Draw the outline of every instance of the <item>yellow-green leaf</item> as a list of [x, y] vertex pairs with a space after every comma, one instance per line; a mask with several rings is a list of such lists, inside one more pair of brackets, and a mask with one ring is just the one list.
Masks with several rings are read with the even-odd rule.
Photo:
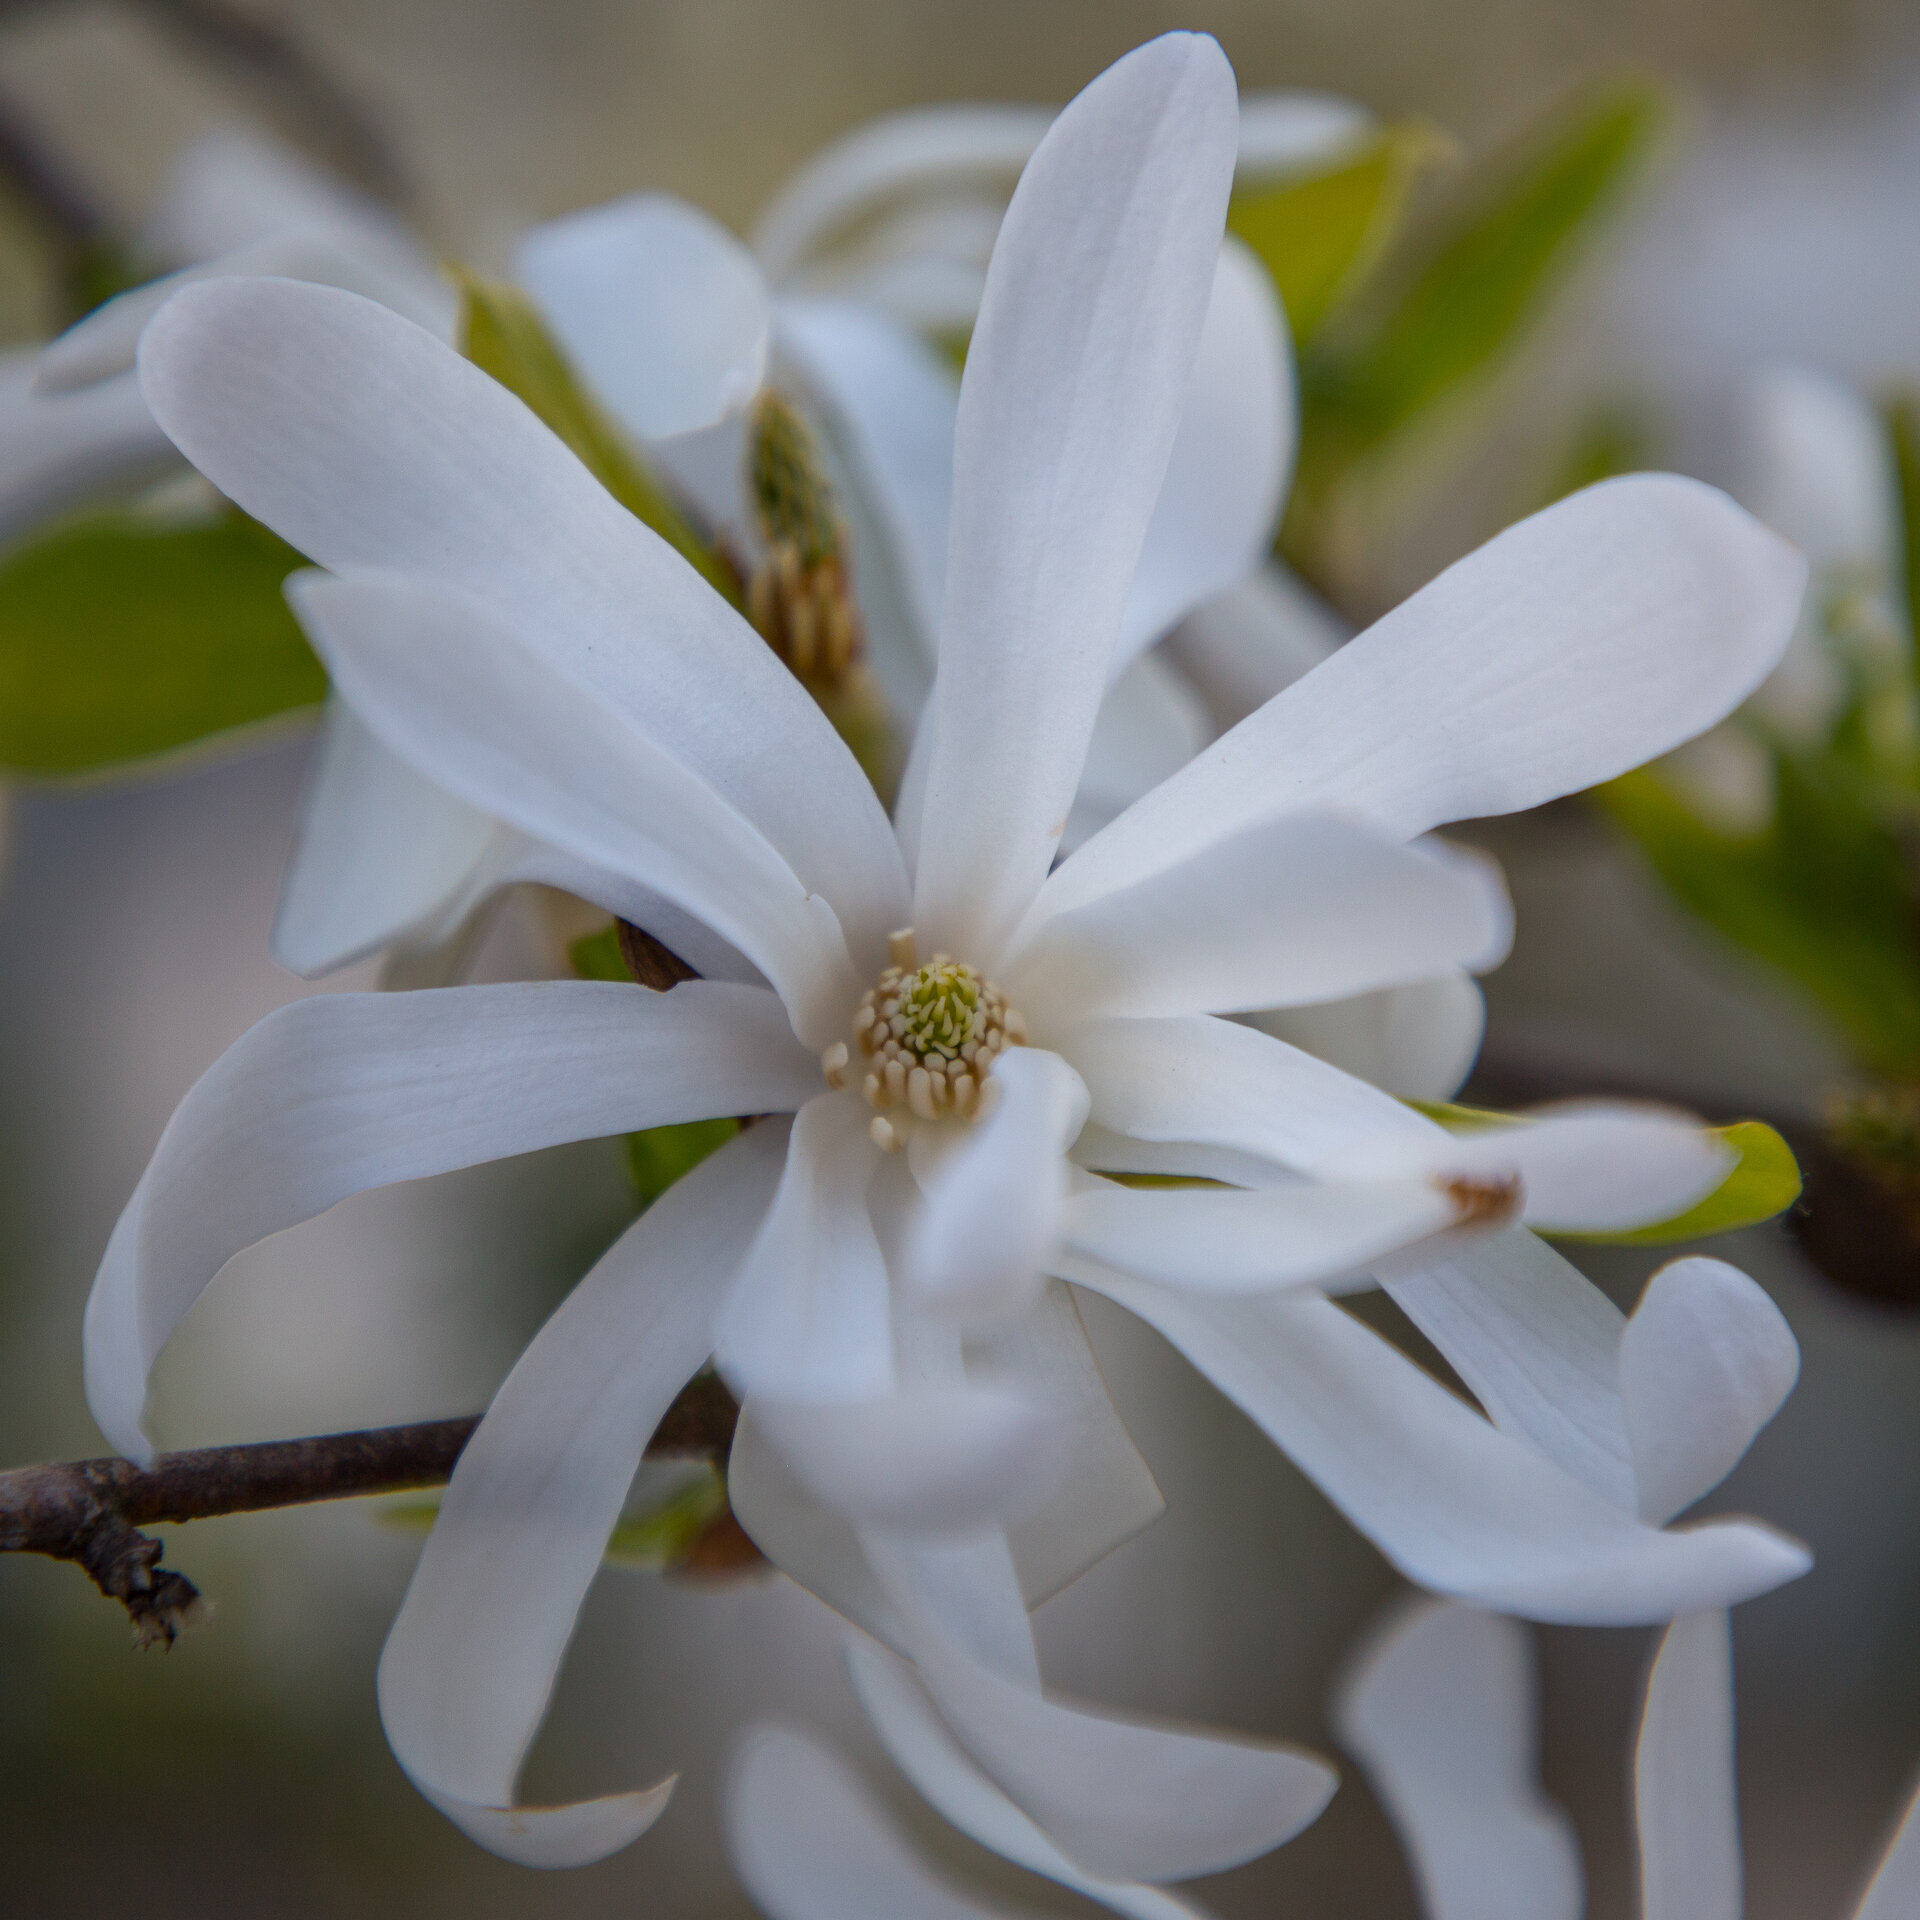
[[1281, 295], [1296, 345], [1308, 343], [1330, 310], [1368, 275], [1398, 231], [1411, 189], [1421, 170], [1448, 148], [1446, 137], [1425, 122], [1411, 121], [1386, 127], [1350, 160], [1325, 172], [1236, 194], [1229, 209], [1228, 228], [1265, 263]]
[[709, 542], [704, 541], [623, 433], [585, 389], [528, 298], [514, 287], [462, 274], [463, 306], [460, 340], [467, 357], [525, 402], [575, 453], [614, 498], [678, 550], [724, 596], [738, 605], [738, 585]]
[[327, 679], [283, 600], [282, 581], [303, 557], [256, 522], [234, 512], [209, 522], [170, 526], [130, 511], [89, 515], [14, 549], [0, 561], [0, 770], [17, 775], [74, 776], [141, 761], [323, 700]]
[[1522, 337], [1551, 293], [1638, 169], [1666, 116], [1665, 96], [1650, 83], [1616, 83], [1573, 103], [1514, 154], [1503, 157], [1471, 181], [1425, 242], [1421, 257], [1394, 297], [1302, 361], [1302, 383], [1309, 410], [1355, 449], [1378, 445], [1490, 370]]
[[1556, 1233], [1555, 1238], [1608, 1244], [1661, 1245], [1723, 1233], [1769, 1220], [1791, 1206], [1800, 1194], [1803, 1180], [1791, 1149], [1774, 1129], [1758, 1121], [1740, 1121], [1713, 1131], [1737, 1156], [1736, 1163], [1720, 1186], [1684, 1213], [1669, 1220], [1622, 1233]]

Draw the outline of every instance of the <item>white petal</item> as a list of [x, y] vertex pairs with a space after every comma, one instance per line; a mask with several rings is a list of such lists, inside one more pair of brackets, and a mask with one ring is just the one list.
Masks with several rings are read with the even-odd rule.
[[1849, 568], [1874, 581], [1883, 580], [1896, 563], [1898, 482], [1885, 424], [1874, 406], [1853, 385], [1811, 366], [1783, 362], [1767, 367], [1753, 382], [1741, 472], [1733, 492], [1759, 518], [1802, 550], [1816, 568]]
[[1240, 103], [1241, 122], [1238, 183], [1245, 186], [1269, 176], [1303, 170], [1337, 160], [1365, 139], [1376, 123], [1366, 108], [1336, 95], [1300, 90], [1276, 90], [1243, 94]]
[[1139, 880], [1273, 813], [1326, 806], [1356, 813], [1400, 839], [1452, 820], [1518, 811], [1605, 780], [1670, 748], [1727, 714], [1773, 666], [1791, 633], [1806, 575], [1802, 558], [1713, 488], [1671, 475], [1636, 475], [1600, 483], [1516, 525], [1467, 556], [1250, 718], [1076, 854], [1049, 880], [1041, 904], [1055, 912]]
[[976, 1761], [1083, 1869], [1112, 1879], [1164, 1881], [1224, 1870], [1268, 1851], [1299, 1832], [1321, 1813], [1337, 1782], [1332, 1770], [1304, 1750], [1274, 1742], [1188, 1732], [1049, 1699], [935, 1635], [913, 1635], [915, 1666], [944, 1718]]
[[1272, 559], [1189, 613], [1166, 641], [1166, 650], [1203, 698], [1216, 732], [1225, 732], [1320, 664], [1351, 636], [1352, 628], [1279, 562]]
[[879, 1157], [867, 1134], [869, 1112], [854, 1096], [821, 1092], [799, 1110], [780, 1190], [723, 1313], [717, 1346], [719, 1363], [737, 1394], [816, 1402], [869, 1400], [887, 1396], [894, 1384], [887, 1270], [865, 1199]]
[[777, 1000], [759, 989], [692, 981], [665, 995], [611, 983], [541, 982], [406, 993], [320, 996], [291, 1004], [258, 1023], [205, 1074], [175, 1112], [113, 1234], [86, 1310], [88, 1403], [111, 1442], [135, 1460], [152, 1456], [138, 1425], [149, 1366], [175, 1327], [227, 1259], [248, 1245], [321, 1212], [354, 1192], [560, 1143], [700, 1117], [791, 1109], [818, 1087], [818, 1066], [795, 1042]]
[[1330, 1177], [1386, 1179], [1423, 1172], [1439, 1180], [1517, 1178], [1522, 1182], [1523, 1220], [1542, 1231], [1619, 1232], [1674, 1218], [1714, 1190], [1732, 1168], [1735, 1156], [1715, 1134], [1686, 1114], [1646, 1103], [1573, 1103], [1545, 1110], [1514, 1125], [1494, 1126], [1442, 1138], [1398, 1132], [1362, 1142], [1326, 1165]]
[[1028, 1394], [1002, 1385], [958, 1385], [903, 1392], [883, 1399], [825, 1405], [754, 1399], [759, 1423], [808, 1492], [861, 1526], [932, 1534], [971, 1530], [1033, 1509], [1053, 1491], [1065, 1462], [1065, 1421]]
[[36, 388], [47, 395], [80, 388], [133, 369], [140, 336], [157, 311], [183, 286], [215, 278], [268, 276], [339, 288], [366, 297], [450, 342], [457, 323], [459, 303], [450, 285], [425, 271], [399, 274], [388, 261], [367, 255], [324, 231], [294, 230], [265, 237], [227, 253], [124, 292], [95, 309], [44, 348], [36, 375]]
[[1023, 175], [1000, 232], [962, 383], [956, 431], [952, 532], [939, 665], [929, 711], [914, 920], [926, 945], [969, 953], [989, 967], [1044, 876], [1073, 798], [1144, 533], [1166, 470], [1211, 290], [1233, 161], [1234, 99], [1231, 69], [1210, 37], [1170, 34], [1134, 51], [1101, 76], [1055, 121]]
[[1248, 1009], [1329, 999], [1430, 976], [1450, 966], [1485, 964], [1505, 949], [1512, 915], [1496, 876], [1386, 839], [1377, 830], [1328, 814], [1279, 816], [1222, 839], [1135, 884], [1065, 911], [1035, 916], [999, 972], [1001, 983], [1042, 1032], [1053, 1022], [1104, 1016], [1150, 1017]]
[[[485, 1846], [530, 1865], [580, 1865], [628, 1842], [661, 1811], [670, 1783], [649, 1793], [587, 1804], [600, 1811], [582, 1826], [581, 1809], [514, 1809], [519, 1767], [543, 1716], [568, 1642], [647, 1441], [676, 1394], [711, 1351], [714, 1315], [776, 1186], [782, 1157], [781, 1129], [764, 1125], [739, 1137], [679, 1181], [623, 1235], [547, 1322], [503, 1383], [455, 1469], [380, 1662], [379, 1703], [389, 1742], [410, 1777]], [[457, 1809], [488, 1809], [492, 1818], [470, 1823]]]
[[55, 514], [99, 498], [123, 497], [180, 468], [178, 454], [154, 420], [131, 374], [73, 394], [41, 394], [33, 392], [35, 354], [30, 351], [0, 356], [0, 542], [28, 533]]
[[592, 1864], [631, 1844], [649, 1829], [665, 1810], [679, 1776], [674, 1775], [650, 1788], [556, 1805], [540, 1806], [479, 1804], [422, 1787], [423, 1795], [480, 1846], [518, 1865], [538, 1869], [564, 1870]]
[[1117, 678], [1100, 706], [1064, 844], [1089, 836], [1146, 791], [1179, 770], [1202, 749], [1210, 735], [1205, 712], [1192, 692], [1156, 651], [1138, 656]]
[[750, 1399], [743, 1407], [727, 1465], [728, 1493], [733, 1514], [762, 1553], [782, 1572], [866, 1632], [894, 1646], [904, 1646], [904, 1634], [895, 1610], [862, 1552], [858, 1535], [849, 1518], [813, 1497], [760, 1424], [757, 1405]]
[[969, 1343], [969, 1355], [993, 1378], [1019, 1385], [1057, 1413], [1066, 1429], [1058, 1488], [1034, 1511], [1007, 1524], [1007, 1536], [1028, 1607], [1037, 1607], [1159, 1516], [1166, 1502], [1113, 1405], [1068, 1287], [1050, 1279], [1032, 1310], [1012, 1325]]
[[1053, 110], [1037, 106], [970, 105], [913, 108], [864, 124], [825, 149], [792, 174], [763, 211], [754, 233], [753, 246], [769, 276], [783, 276], [823, 243], [888, 200], [955, 183], [984, 179], [1010, 188], [1052, 122]]
[[1536, 1619], [1593, 1624], [1626, 1624], [1665, 1619], [1683, 1608], [1731, 1603], [1794, 1579], [1811, 1565], [1805, 1549], [1768, 1529], [1744, 1520], [1660, 1533], [1556, 1466], [1533, 1446], [1498, 1430], [1332, 1302], [1300, 1293], [1244, 1302], [1183, 1295], [1081, 1261], [1067, 1261], [1067, 1277], [1107, 1294], [1154, 1325], [1250, 1416], [1407, 1577], [1422, 1586]]
[[1853, 1915], [1853, 1920], [1909, 1920], [1920, 1907], [1920, 1786], [1908, 1798], [1900, 1823], [1875, 1869], [1874, 1875]]
[[1423, 1241], [1453, 1224], [1459, 1209], [1437, 1185], [1421, 1179], [1395, 1182], [1322, 1184], [1304, 1181], [1257, 1191], [1214, 1190], [1138, 1191], [1103, 1181], [1075, 1194], [1068, 1211], [1066, 1243], [1074, 1252], [1150, 1281], [1205, 1293], [1264, 1293], [1301, 1285], [1325, 1284], [1362, 1272], [1384, 1253]]
[[1100, 1879], [1076, 1864], [974, 1764], [954, 1739], [907, 1665], [872, 1646], [850, 1641], [845, 1653], [853, 1686], [882, 1745], [922, 1796], [955, 1826], [1006, 1859], [1090, 1897], [1130, 1920], [1198, 1920], [1202, 1910], [1173, 1894], [1139, 1884]]
[[912, 1655], [928, 1644], [951, 1648], [962, 1657], [982, 1663], [1028, 1694], [1037, 1695], [1040, 1683], [1037, 1647], [1005, 1533], [998, 1529], [984, 1529], [945, 1542], [866, 1530], [859, 1535], [861, 1549], [892, 1600], [904, 1634], [903, 1650]]
[[1649, 1676], [1635, 1756], [1634, 1781], [1643, 1920], [1741, 1920], [1742, 1874], [1735, 1783], [1731, 1652], [1727, 1614], [1717, 1609], [1676, 1617], [1663, 1638]]
[[[975, 1349], [993, 1376], [1022, 1386], [1056, 1409], [1069, 1428], [1059, 1488], [1037, 1511], [1009, 1526], [1008, 1536], [1026, 1605], [1037, 1607], [1165, 1509], [1158, 1489], [1110, 1403], [1067, 1288], [1050, 1282], [1033, 1313]], [[770, 1561], [863, 1629], [895, 1646], [904, 1643], [891, 1606], [870, 1571], [850, 1523], [809, 1494], [762, 1430], [756, 1402], [745, 1407], [729, 1464], [729, 1487], [736, 1516]]]
[[1402, 1099], [1450, 1100], [1470, 1073], [1484, 1036], [1487, 1008], [1480, 988], [1467, 972], [1457, 971], [1403, 986], [1304, 1007], [1259, 1011], [1246, 1017], [1258, 1029], [1335, 1065]]
[[173, 164], [157, 205], [141, 234], [141, 251], [178, 263], [207, 260], [291, 231], [326, 232], [368, 254], [431, 272], [431, 258], [397, 214], [310, 163], [285, 144], [229, 125], [194, 140]]
[[140, 345], [142, 391], [171, 438], [217, 487], [319, 564], [337, 572], [399, 570], [473, 596], [616, 711], [633, 717], [759, 828], [809, 889], [833, 902], [862, 965], [878, 968], [887, 930], [904, 923], [905, 883], [894, 833], [864, 776], [817, 707], [751, 628], [671, 549], [617, 504], [520, 402], [449, 348], [379, 307], [337, 290], [273, 280], [218, 280], [183, 289], [149, 325]]
[[1273, 540], [1297, 438], [1297, 409], [1287, 323], [1270, 275], [1243, 245], [1229, 236], [1220, 253], [1207, 315], [1163, 485], [1144, 539], [1111, 670], [1116, 672], [1191, 611], [1259, 568]]
[[667, 193], [639, 193], [535, 227], [521, 238], [513, 253], [513, 274], [531, 295], [580, 375], [631, 434], [646, 441], [705, 427], [750, 403], [765, 375], [771, 315], [769, 294], [759, 267], [745, 247], [705, 213]]
[[1193, 1016], [1175, 1019], [1095, 1020], [1074, 1027], [1061, 1039], [1062, 1050], [1088, 1084], [1093, 1118], [1109, 1128], [1144, 1141], [1211, 1143], [1271, 1159], [1285, 1166], [1308, 1171], [1383, 1133], [1402, 1132], [1416, 1141], [1442, 1136], [1440, 1129], [1377, 1088], [1285, 1042], [1236, 1022]]
[[1672, 1262], [1652, 1276], [1622, 1335], [1619, 1358], [1621, 1391], [1643, 1518], [1658, 1524], [1692, 1504], [1729, 1474], [1791, 1391], [1799, 1372], [1799, 1349], [1784, 1316], [1754, 1280], [1722, 1261], [1695, 1255]]
[[273, 951], [280, 964], [305, 977], [317, 977], [372, 952], [433, 917], [471, 877], [493, 844], [495, 821], [421, 776], [382, 745], [337, 697], [330, 702], [303, 799], [299, 829], [273, 930]]
[[1456, 1604], [1421, 1601], [1399, 1608], [1343, 1682], [1333, 1718], [1342, 1745], [1363, 1763], [1413, 1863], [1427, 1920], [1579, 1920], [1585, 1901], [1581, 1865], [1570, 1822], [1538, 1786], [1536, 1691], [1531, 1641], [1514, 1621]]
[[1619, 1350], [1624, 1318], [1608, 1298], [1559, 1254], [1525, 1228], [1515, 1227], [1483, 1239], [1443, 1260], [1416, 1256], [1405, 1263], [1383, 1262], [1377, 1272], [1391, 1297], [1446, 1357], [1498, 1427], [1524, 1437], [1560, 1465], [1629, 1511], [1637, 1510], [1637, 1495], [1619, 1381]]
[[830, 1749], [785, 1728], [763, 1725], [752, 1728], [731, 1763], [722, 1798], [722, 1821], [731, 1865], [767, 1920], [848, 1920], [856, 1914], [886, 1915], [891, 1920], [996, 1920], [1005, 1910], [961, 1896], [923, 1864], [888, 1822], [866, 1785]]
[[1016, 1047], [999, 1057], [989, 1083], [998, 1089], [992, 1112], [973, 1125], [933, 1178], [910, 1227], [904, 1266], [909, 1284], [923, 1300], [956, 1317], [982, 1325], [1013, 1317], [1031, 1306], [1042, 1284], [1042, 1270], [1060, 1240], [1069, 1174], [1065, 1154], [1086, 1118], [1087, 1092], [1079, 1077], [1059, 1055], [1038, 1048]]
[[415, 579], [303, 575], [292, 585], [292, 601], [343, 697], [385, 746], [451, 794], [592, 866], [611, 868], [672, 898], [752, 960], [781, 993], [802, 1036], [818, 1046], [842, 1025], [859, 989], [831, 910], [807, 890], [765, 836], [684, 761], [473, 600]]
[[859, 500], [872, 514], [889, 548], [882, 556], [857, 547], [853, 561], [863, 594], [872, 568], [890, 563], [897, 569], [924, 671], [931, 668], [944, 596], [958, 387], [946, 363], [909, 330], [870, 309], [842, 301], [782, 299], [776, 312], [781, 358], [791, 359], [826, 412], [828, 427], [857, 475]]

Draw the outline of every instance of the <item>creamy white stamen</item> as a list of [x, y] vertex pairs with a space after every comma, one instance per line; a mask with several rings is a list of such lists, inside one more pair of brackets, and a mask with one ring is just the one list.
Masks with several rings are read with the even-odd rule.
[[830, 1086], [846, 1086], [852, 1068], [863, 1065], [862, 1094], [877, 1111], [870, 1130], [875, 1143], [890, 1152], [903, 1145], [909, 1120], [976, 1119], [991, 1107], [993, 1062], [1006, 1047], [1027, 1042], [1026, 1022], [993, 985], [970, 967], [938, 952], [922, 966], [911, 927], [888, 937], [892, 963], [863, 998], [854, 1016], [852, 1047], [838, 1041], [822, 1054], [822, 1070]]

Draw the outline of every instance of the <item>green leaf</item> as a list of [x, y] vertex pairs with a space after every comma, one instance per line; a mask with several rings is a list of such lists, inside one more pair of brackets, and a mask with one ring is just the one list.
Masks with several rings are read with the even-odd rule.
[[1766, 829], [1750, 836], [1728, 833], [1698, 818], [1653, 769], [1632, 772], [1596, 790], [1595, 796], [1638, 844], [1675, 897], [1728, 940], [1790, 977], [1833, 1020], [1860, 1061], [1890, 1079], [1908, 1079], [1920, 1070], [1920, 926], [1901, 840], [1874, 808], [1873, 799], [1834, 756], [1779, 754], [1774, 817]]
[[622, 432], [585, 389], [525, 294], [510, 286], [462, 274], [464, 301], [460, 338], [466, 356], [524, 401], [575, 453], [613, 497], [669, 543], [733, 604], [741, 602], [737, 583], [710, 543], [703, 540]]
[[644, 1207], [651, 1204], [676, 1181], [739, 1133], [740, 1121], [725, 1117], [656, 1127], [629, 1134], [626, 1138], [628, 1171]]
[[231, 511], [213, 522], [170, 526], [127, 511], [77, 520], [9, 552], [0, 563], [0, 771], [16, 775], [73, 776], [150, 758], [220, 733], [321, 702], [327, 679], [283, 599], [282, 582], [303, 558], [257, 523]]
[[1283, 299], [1296, 348], [1310, 341], [1330, 311], [1368, 275], [1397, 233], [1417, 175], [1446, 147], [1445, 136], [1424, 122], [1411, 121], [1388, 126], [1350, 161], [1328, 171], [1235, 195], [1229, 210], [1227, 227], [1265, 263]]
[[1902, 570], [1909, 639], [1908, 653], [1909, 673], [1916, 684], [1920, 684], [1920, 396], [1910, 392], [1893, 396], [1884, 409], [1895, 460], [1902, 539]]
[[572, 942], [569, 947], [569, 957], [575, 974], [582, 979], [632, 983], [633, 977], [620, 950], [617, 926], [610, 922], [605, 928]]
[[1558, 1233], [1551, 1238], [1622, 1245], [1663, 1245], [1726, 1232], [1770, 1220], [1792, 1205], [1801, 1192], [1802, 1178], [1792, 1151], [1777, 1131], [1759, 1121], [1742, 1121], [1713, 1131], [1737, 1156], [1736, 1163], [1720, 1186], [1684, 1213], [1666, 1221], [1622, 1233]]
[[1396, 296], [1350, 326], [1331, 331], [1301, 360], [1307, 436], [1337, 446], [1346, 459], [1379, 446], [1490, 372], [1521, 340], [1639, 167], [1666, 115], [1665, 95], [1649, 83], [1618, 83], [1573, 102], [1522, 146], [1469, 182], [1426, 243]]

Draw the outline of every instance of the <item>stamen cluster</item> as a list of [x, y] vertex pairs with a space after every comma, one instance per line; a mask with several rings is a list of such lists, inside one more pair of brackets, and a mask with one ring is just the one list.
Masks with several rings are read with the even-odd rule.
[[[937, 953], [924, 965], [918, 964], [911, 929], [892, 935], [893, 961], [859, 1003], [853, 1022], [853, 1043], [867, 1064], [861, 1092], [877, 1112], [871, 1128], [875, 1142], [891, 1152], [905, 1141], [899, 1107], [922, 1120], [978, 1118], [991, 1104], [990, 1072], [995, 1058], [1009, 1046], [1026, 1043], [1026, 1022], [992, 983], [946, 953]], [[821, 1062], [830, 1085], [845, 1086], [853, 1054], [844, 1041], [828, 1049]]]

